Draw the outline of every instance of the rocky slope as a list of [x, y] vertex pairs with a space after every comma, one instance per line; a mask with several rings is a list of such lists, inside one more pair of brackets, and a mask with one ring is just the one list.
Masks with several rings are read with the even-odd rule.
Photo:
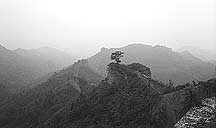
[[175, 126], [175, 128], [189, 128], [187, 127], [194, 128], [215, 128], [216, 124], [216, 107], [215, 98], [210, 98], [203, 101], [202, 105], [195, 107], [191, 108], [187, 113]]

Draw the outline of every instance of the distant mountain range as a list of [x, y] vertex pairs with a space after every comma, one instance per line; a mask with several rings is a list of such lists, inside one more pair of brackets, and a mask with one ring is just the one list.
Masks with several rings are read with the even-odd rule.
[[56, 68], [60, 69], [67, 66], [71, 65], [74, 61], [74, 59], [68, 54], [57, 49], [48, 47], [40, 47], [42, 48], [26, 50], [24, 49], [15, 49], [14, 52], [24, 57], [30, 59], [28, 60], [37, 61], [44, 61], [45, 63], [49, 63], [56, 67]]
[[[205, 62], [198, 58], [193, 56], [190, 52], [186, 51], [179, 52], [175, 52], [170, 48], [165, 47], [161, 46], [154, 46], [139, 44], [132, 44], [127, 46], [119, 48], [109, 48], [111, 49], [103, 48], [99, 52], [93, 56], [88, 58], [89, 65], [92, 69], [96, 71], [105, 78], [107, 74], [106, 70], [107, 66], [110, 62], [110, 57], [111, 53], [117, 50], [125, 51], [125, 54], [121, 61], [126, 64], [136, 62], [146, 65], [151, 68], [153, 74], [152, 75], [154, 79], [157, 79], [166, 83], [171, 79], [175, 84], [179, 84], [187, 82], [191, 82], [193, 80], [206, 80], [213, 77], [215, 69], [214, 65], [210, 63]], [[52, 74], [54, 72], [70, 65], [74, 62], [74, 58], [67, 54], [54, 48], [44, 47], [36, 49], [32, 49], [28, 50], [22, 49], [10, 50], [0, 45], [0, 83], [8, 86], [6, 87], [10, 90], [16, 89], [25, 85], [33, 84], [35, 85], [42, 81], [46, 81]]]
[[192, 54], [196, 57], [201, 59], [205, 61], [214, 62], [216, 61], [216, 52], [214, 52], [210, 50], [198, 48], [191, 46], [186, 46], [182, 47], [176, 50], [180, 52], [187, 51], [191, 52], [191, 54]]
[[180, 84], [188, 82], [190, 82], [193, 80], [206, 80], [213, 77], [214, 71], [214, 65], [210, 63], [202, 61], [202, 60], [198, 58], [193, 56], [191, 53], [186, 51], [182, 52], [175, 52], [170, 48], [169, 48], [162, 46], [154, 46], [139, 44], [132, 44], [127, 46], [119, 48], [102, 48], [100, 52], [93, 56], [88, 59], [89, 63], [89, 65], [103, 76], [105, 77], [106, 75], [107, 64], [111, 63], [110, 62], [110, 57], [111, 53], [117, 51], [117, 50], [124, 51], [125, 55], [122, 59], [122, 63], [128, 64], [133, 62], [137, 62], [146, 65], [151, 68], [153, 74], [153, 78], [168, 83], [169, 80], [171, 80], [176, 84]]
[[37, 80], [50, 73], [52, 73], [63, 68], [64, 67], [68, 66], [73, 63], [74, 59], [69, 55], [63, 52], [53, 48], [43, 47], [43, 48], [27, 50], [23, 49], [10, 50], [0, 45], [0, 83], [7, 87], [10, 90], [16, 90], [16, 89], [24, 86], [27, 85], [35, 80]]
[[[56, 63], [67, 59], [62, 52], [54, 52], [56, 49], [45, 48], [29, 50], [18, 49], [14, 51], [9, 50], [1, 46], [0, 53], [0, 70], [2, 74], [0, 85], [0, 127], [5, 128], [54, 128], [63, 127], [67, 128], [74, 127], [118, 127], [139, 127], [143, 126], [151, 128], [172, 126], [182, 117], [189, 108], [193, 107], [196, 103], [190, 102], [195, 94], [199, 100], [209, 97], [215, 96], [215, 79], [204, 82], [201, 81], [212, 78], [214, 73], [214, 65], [203, 61], [195, 57], [189, 51], [179, 52], [175, 52], [169, 48], [161, 46], [153, 46], [138, 44], [134, 44], [119, 48], [102, 48], [100, 52], [86, 60], [80, 60], [71, 65], [66, 62]], [[118, 50], [124, 51], [125, 55], [122, 59], [122, 64], [111, 63], [110, 57], [111, 53]], [[26, 88], [8, 97], [8, 92], [23, 85], [28, 85], [30, 81], [35, 81], [35, 86]], [[170, 86], [166, 84], [170, 79], [177, 84], [185, 83], [181, 86]], [[190, 82], [196, 80], [196, 84], [184, 84]], [[147, 78], [148, 74], [152, 74], [153, 79]], [[187, 108], [181, 111], [181, 107]], [[149, 73], [151, 69], [152, 73]]]

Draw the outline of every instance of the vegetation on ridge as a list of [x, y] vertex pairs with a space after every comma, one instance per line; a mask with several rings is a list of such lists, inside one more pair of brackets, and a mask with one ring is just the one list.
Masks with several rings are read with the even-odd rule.
[[[197, 86], [193, 89], [189, 87], [163, 95], [153, 88], [148, 84], [148, 79], [140, 75], [137, 71], [130, 68], [130, 66], [125, 65], [121, 64], [111, 63], [108, 68], [109, 74], [107, 78], [99, 84], [100, 85], [91, 92], [87, 94], [80, 96], [75, 102], [71, 102], [71, 104], [60, 113], [54, 117], [50, 120], [40, 125], [41, 128], [51, 128], [59, 126], [67, 128], [73, 127], [74, 128], [79, 128], [83, 127], [94, 128], [98, 127], [107, 128], [115, 127], [120, 128], [159, 128], [173, 128], [180, 118], [184, 116], [188, 110], [200, 102], [191, 102], [191, 89], [193, 90], [193, 94], [198, 96], [204, 96], [199, 98], [202, 99], [206, 97], [203, 94], [207, 92], [211, 93], [212, 97], [214, 95], [215, 87], [213, 86], [216, 82], [216, 80], [212, 80], [204, 83]], [[56, 121], [57, 119], [61, 119], [57, 122]]]

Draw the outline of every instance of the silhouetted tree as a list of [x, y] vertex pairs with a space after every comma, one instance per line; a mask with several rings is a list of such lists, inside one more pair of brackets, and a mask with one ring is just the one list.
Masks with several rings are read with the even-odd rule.
[[122, 58], [124, 53], [125, 52], [119, 51], [117, 51], [111, 54], [111, 60], [115, 60], [118, 65], [121, 61], [120, 58]]

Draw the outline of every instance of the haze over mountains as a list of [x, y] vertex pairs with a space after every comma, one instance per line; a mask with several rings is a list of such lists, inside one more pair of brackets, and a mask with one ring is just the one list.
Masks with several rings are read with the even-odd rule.
[[[137, 62], [149, 66], [151, 69], [153, 74], [153, 78], [160, 80], [167, 84], [170, 79], [176, 84], [178, 84], [192, 81], [193, 80], [205, 80], [213, 77], [215, 68], [213, 64], [204, 61], [193, 56], [190, 52], [186, 51], [180, 52], [176, 52], [169, 48], [162, 46], [155, 46], [139, 44], [132, 44], [127, 46], [119, 48], [102, 48], [100, 52], [88, 58], [89, 63], [90, 67], [96, 71], [105, 78], [107, 65], [110, 61], [110, 54], [117, 50], [121, 50], [125, 52], [123, 63], [129, 64], [127, 63]], [[70, 65], [74, 62], [75, 58], [59, 50], [53, 48], [45, 47], [34, 49], [27, 50], [23, 49], [10, 50], [0, 45], [0, 83], [10, 90], [10, 89], [14, 89], [30, 84], [33, 80], [37, 84], [41, 81], [46, 81], [52, 74], [54, 72]]]
[[0, 0], [0, 128], [216, 128], [216, 4], [216, 0]]
[[197, 47], [190, 46], [186, 46], [182, 47], [176, 50], [180, 52], [187, 51], [191, 52], [194, 56], [201, 59], [205, 61], [214, 62], [216, 61], [216, 52], [211, 50], [198, 48]]
[[213, 77], [214, 71], [214, 65], [210, 63], [202, 61], [202, 60], [198, 58], [193, 56], [190, 52], [186, 51], [182, 52], [175, 52], [170, 48], [162, 46], [155, 46], [139, 44], [132, 44], [127, 46], [119, 48], [112, 48], [108, 49], [106, 48], [102, 48], [100, 52], [93, 56], [88, 59], [89, 63], [90, 66], [97, 71], [103, 76], [106, 76], [106, 69], [107, 65], [110, 61], [110, 57], [111, 53], [118, 50], [123, 51], [126, 53], [122, 59], [122, 62], [128, 64], [128, 63], [137, 62], [146, 65], [151, 68], [154, 80], [155, 79], [157, 79], [162, 81], [166, 83], [170, 80], [172, 80], [175, 84], [179, 84], [183, 83], [190, 82], [193, 80], [206, 80]]
[[[0, 92], [0, 127], [5, 128], [34, 128], [38, 127], [42, 128], [73, 127], [86, 127], [87, 125], [96, 126], [117, 126], [117, 125], [130, 127], [131, 126], [139, 127], [140, 125], [147, 126], [157, 127], [161, 125], [166, 128], [167, 125], [174, 126], [167, 123], [168, 119], [164, 118], [165, 123], [158, 120], [159, 116], [163, 115], [158, 111], [162, 111], [168, 106], [164, 106], [165, 101], [161, 100], [165, 94], [180, 91], [189, 86], [184, 83], [195, 81], [201, 85], [210, 85], [216, 81], [211, 79], [210, 82], [199, 82], [213, 78], [215, 68], [213, 64], [201, 60], [193, 56], [189, 51], [176, 52], [169, 48], [162, 46], [155, 46], [139, 44], [132, 44], [127, 46], [119, 48], [102, 48], [100, 52], [86, 59], [83, 59], [73, 63], [74, 59], [67, 54], [56, 49], [46, 47], [28, 50], [22, 49], [10, 50], [2, 46], [0, 49]], [[110, 57], [111, 53], [119, 50], [124, 51], [124, 56], [121, 65], [112, 63], [107, 70], [107, 66], [111, 62]], [[146, 78], [138, 68], [148, 69], [148, 73], [152, 74], [152, 79]], [[162, 108], [155, 109], [156, 115], [146, 112], [157, 104], [162, 104]], [[176, 87], [166, 84], [170, 80], [175, 83]], [[136, 107], [131, 106], [130, 101], [134, 101]], [[132, 120], [128, 114], [136, 116]], [[32, 81], [36, 82], [34, 86], [30, 86]], [[183, 84], [183, 86], [177, 86], [177, 84]], [[154, 121], [158, 122], [151, 126]], [[14, 91], [24, 87], [19, 91]], [[111, 119], [116, 117], [116, 121]], [[140, 111], [143, 114], [139, 115]], [[126, 123], [131, 121], [131, 124]]]
[[10, 50], [1, 45], [0, 46], [0, 83], [4, 85], [8, 88], [14, 90], [21, 87], [25, 86], [29, 84], [35, 80], [39, 79], [54, 72], [55, 71], [59, 70], [73, 63], [74, 59], [69, 55], [56, 49], [46, 47], [37, 49], [25, 50], [24, 49]]
[[58, 69], [60, 69], [67, 66], [71, 65], [74, 61], [75, 58], [72, 58], [72, 56], [66, 53], [54, 48], [46, 47], [40, 47], [42, 48], [26, 50], [24, 49], [15, 49], [14, 52], [26, 58], [38, 61], [43, 61], [47, 63], [51, 63]]
[[[5, 128], [57, 128], [62, 127], [69, 128], [73, 127], [77, 128], [98, 127], [106, 128], [117, 127], [124, 127], [128, 128], [135, 127], [159, 128], [170, 128], [185, 114], [180, 112], [182, 105], [185, 112], [191, 107], [195, 105], [191, 102], [187, 102], [191, 97], [190, 92], [190, 88], [185, 87], [178, 92], [178, 90], [174, 90], [168, 95], [161, 94], [153, 87], [160, 86], [167, 89], [169, 86], [157, 83], [157, 84], [152, 83], [149, 86], [149, 78], [146, 78], [138, 69], [142, 68], [146, 69], [146, 67], [140, 64], [122, 65], [124, 64], [119, 65], [115, 63], [111, 63], [109, 66], [109, 75], [102, 81], [102, 77], [90, 68], [87, 60], [81, 60], [66, 68], [56, 73], [49, 79], [43, 83], [30, 89], [25, 90], [11, 98], [6, 102], [0, 104], [0, 127]], [[193, 89], [194, 93], [202, 99], [203, 99], [201, 92], [204, 93], [203, 91], [206, 85], [210, 95], [205, 97], [210, 97], [215, 95], [215, 79], [203, 83]], [[179, 115], [175, 115], [174, 111], [179, 112]], [[182, 100], [178, 100], [179, 96]], [[184, 103], [188, 103], [185, 107]]]
[[27, 128], [31, 127], [36, 128], [40, 123], [47, 121], [57, 114], [67, 106], [71, 101], [76, 99], [80, 94], [85, 93], [95, 88], [100, 82], [103, 78], [91, 69], [89, 67], [87, 61], [83, 60], [77, 62], [70, 66], [62, 70], [57, 72], [50, 77], [47, 81], [34, 87], [30, 89], [27, 89], [10, 98], [8, 102], [0, 103], [0, 127], [11, 128]]

